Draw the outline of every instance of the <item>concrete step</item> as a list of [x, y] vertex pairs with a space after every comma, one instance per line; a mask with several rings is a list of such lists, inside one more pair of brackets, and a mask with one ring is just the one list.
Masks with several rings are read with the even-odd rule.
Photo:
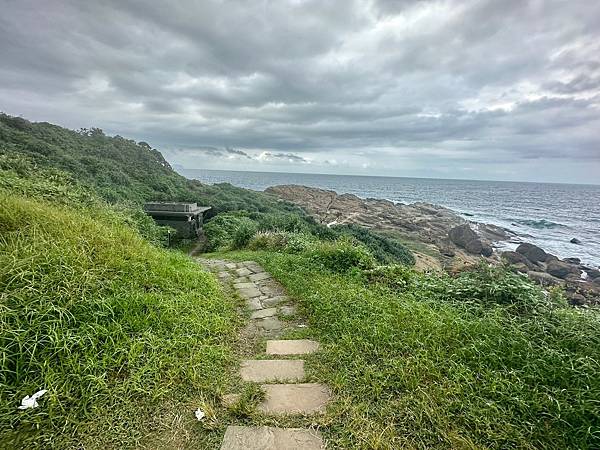
[[281, 381], [285, 382], [296, 381], [301, 381], [305, 376], [303, 360], [246, 360], [242, 362], [240, 372], [241, 377], [244, 381], [257, 382], [268, 382]]
[[329, 389], [325, 385], [314, 383], [305, 383], [301, 384], [281, 384], [261, 385], [266, 394], [266, 398], [259, 406], [259, 410], [264, 413], [275, 415], [296, 414], [307, 414], [324, 413], [331, 396]]
[[277, 308], [272, 307], [254, 311], [251, 315], [251, 319], [260, 319], [277, 315]]
[[266, 347], [266, 353], [272, 355], [296, 355], [313, 353], [318, 350], [319, 346], [318, 342], [310, 340], [268, 340]]
[[315, 431], [295, 428], [254, 427], [236, 426], [228, 426], [222, 443], [221, 450], [319, 450], [324, 448], [323, 441], [319, 433]]

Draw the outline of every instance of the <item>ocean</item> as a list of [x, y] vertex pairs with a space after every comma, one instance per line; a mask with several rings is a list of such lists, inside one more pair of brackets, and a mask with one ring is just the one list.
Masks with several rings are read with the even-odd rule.
[[[284, 184], [296, 184], [332, 190], [338, 193], [351, 193], [363, 198], [376, 198], [405, 203], [426, 202], [445, 206], [461, 214], [469, 220], [494, 224], [513, 230], [524, 241], [531, 242], [560, 257], [578, 257], [587, 265], [600, 266], [600, 185], [584, 185], [518, 182], [481, 181], [413, 178], [259, 172], [250, 172], [215, 170], [184, 170], [183, 175], [211, 184], [226, 182], [241, 187], [261, 191], [270, 186]], [[581, 244], [569, 243], [572, 238], [580, 239]], [[514, 248], [516, 244], [507, 243], [506, 248]]]

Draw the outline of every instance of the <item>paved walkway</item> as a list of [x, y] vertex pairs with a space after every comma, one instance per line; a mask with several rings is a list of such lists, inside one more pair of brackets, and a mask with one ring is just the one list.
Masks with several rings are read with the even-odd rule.
[[[245, 301], [250, 313], [250, 319], [244, 333], [255, 341], [267, 338], [265, 354], [272, 359], [246, 359], [241, 362], [240, 375], [243, 381], [248, 382], [259, 383], [266, 394], [264, 401], [258, 406], [259, 412], [271, 416], [324, 414], [331, 393], [326, 386], [316, 383], [305, 383], [304, 360], [298, 358], [302, 355], [318, 351], [319, 343], [309, 340], [278, 340], [286, 330], [306, 326], [301, 323], [279, 320], [283, 316], [293, 316], [297, 309], [285, 292], [284, 288], [256, 263], [251, 261], [237, 263], [219, 260], [197, 259], [216, 274], [223, 283], [231, 283], [239, 294]], [[319, 433], [310, 429], [240, 426], [228, 426], [224, 437], [221, 450], [318, 450], [324, 448], [324, 443]]]

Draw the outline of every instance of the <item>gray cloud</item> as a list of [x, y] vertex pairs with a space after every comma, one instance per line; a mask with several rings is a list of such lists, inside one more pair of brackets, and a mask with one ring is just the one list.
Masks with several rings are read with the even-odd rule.
[[107, 0], [103, 2], [0, 0], [0, 110], [75, 128], [98, 126], [109, 132], [144, 140], [161, 149], [172, 162], [190, 167], [290, 170], [297, 166], [301, 170], [396, 175], [475, 177], [597, 182], [600, 167], [600, 71], [600, 3], [583, 0], [517, 0], [327, 1], [181, 1], [175, 3]]

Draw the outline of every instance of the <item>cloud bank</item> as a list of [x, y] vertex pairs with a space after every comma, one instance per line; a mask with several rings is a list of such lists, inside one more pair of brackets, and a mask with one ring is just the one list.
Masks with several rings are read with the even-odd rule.
[[212, 168], [490, 179], [600, 182], [600, 3], [580, 0], [349, 1], [183, 1], [175, 2], [105, 1], [100, 2], [0, 0], [0, 110], [35, 120], [46, 120], [74, 128], [97, 126], [108, 132], [148, 141], [174, 163], [189, 168]]

